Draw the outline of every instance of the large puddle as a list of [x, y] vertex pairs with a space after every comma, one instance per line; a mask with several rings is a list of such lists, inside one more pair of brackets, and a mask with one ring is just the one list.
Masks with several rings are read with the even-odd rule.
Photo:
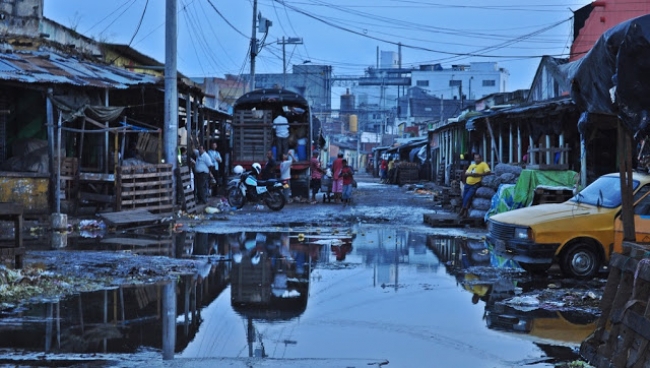
[[[144, 350], [162, 351], [171, 345], [176, 358], [229, 357], [251, 357], [285, 359], [387, 359], [395, 367], [422, 366], [423, 362], [436, 361], [439, 366], [480, 367], [513, 366], [552, 367], [553, 363], [578, 359], [576, 347], [594, 330], [598, 312], [592, 308], [567, 308], [565, 302], [554, 299], [544, 301], [539, 295], [555, 284], [570, 287], [576, 298], [584, 298], [589, 292], [565, 280], [533, 279], [510, 264], [491, 256], [482, 241], [420, 234], [383, 227], [308, 229], [285, 232], [240, 232], [231, 234], [179, 233], [170, 238], [128, 245], [128, 240], [72, 241], [69, 248], [84, 249], [124, 250], [144, 254], [160, 254], [180, 258], [193, 258], [208, 265], [201, 275], [180, 277], [172, 288], [161, 284], [125, 286], [27, 306], [21, 309], [3, 312], [0, 318], [0, 350], [17, 355], [25, 353], [102, 353], [137, 354]], [[170, 290], [175, 290], [175, 306], [170, 307], [164, 301]], [[163, 317], [169, 313], [175, 315], [171, 325]], [[530, 295], [530, 290], [541, 290], [537, 295]]]

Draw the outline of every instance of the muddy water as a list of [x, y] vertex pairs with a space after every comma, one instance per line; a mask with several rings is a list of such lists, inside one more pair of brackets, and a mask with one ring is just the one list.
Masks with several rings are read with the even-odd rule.
[[504, 303], [532, 289], [546, 287], [550, 281], [532, 279], [509, 264], [492, 256], [481, 241], [421, 234], [382, 227], [362, 226], [347, 228], [309, 229], [264, 233], [247, 232], [228, 234], [184, 233], [176, 235], [168, 248], [157, 245], [139, 247], [142, 254], [164, 253], [174, 257], [193, 258], [206, 265], [201, 274], [179, 278], [176, 288], [176, 324], [172, 333], [163, 334], [163, 285], [124, 286], [113, 290], [86, 293], [60, 301], [35, 304], [22, 309], [4, 313], [0, 319], [0, 347], [10, 355], [22, 352], [140, 354], [144, 351], [162, 351], [165, 338], [172, 339], [176, 358], [241, 358], [252, 357], [282, 359], [385, 359], [394, 367], [508, 367], [513, 366], [552, 367], [554, 363], [579, 359], [574, 351], [595, 326], [595, 311], [586, 309], [541, 308], [537, 305]]

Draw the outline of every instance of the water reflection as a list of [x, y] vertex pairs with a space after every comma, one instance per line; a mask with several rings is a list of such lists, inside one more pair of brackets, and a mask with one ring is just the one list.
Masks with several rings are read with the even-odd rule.
[[595, 314], [578, 310], [560, 310], [562, 303], [551, 301], [547, 306], [540, 306], [535, 296], [527, 296], [530, 292], [546, 290], [553, 280], [545, 279], [534, 279], [517, 267], [508, 262], [492, 257], [483, 241], [461, 238], [443, 238], [429, 235], [427, 241], [428, 245], [445, 265], [448, 273], [456, 278], [458, 284], [472, 294], [471, 302], [476, 304], [481, 301], [485, 303], [484, 319], [488, 328], [496, 330], [525, 334], [541, 339], [578, 344], [594, 331], [597, 318]]
[[[199, 267], [196, 274], [184, 275], [177, 280], [173, 333], [164, 332], [163, 284], [128, 285], [38, 304], [0, 314], [0, 348], [44, 352], [71, 353], [135, 353], [144, 347], [164, 351], [165, 343], [172, 341], [173, 351], [188, 357], [212, 356], [287, 357], [322, 357], [323, 339], [354, 339], [341, 352], [341, 356], [352, 357], [375, 351], [375, 343], [362, 339], [369, 333], [376, 334], [377, 342], [392, 341], [398, 331], [422, 328], [422, 336], [436, 334], [441, 322], [431, 316], [431, 305], [436, 305], [436, 313], [463, 325], [462, 329], [507, 331], [555, 341], [578, 342], [593, 329], [594, 315], [544, 310], [522, 310], [504, 302], [527, 291], [547, 288], [548, 281], [533, 280], [517, 269], [496, 267], [483, 241], [425, 235], [391, 228], [372, 229], [354, 227], [270, 233], [250, 232], [223, 234], [163, 232], [158, 240], [153, 233], [140, 234], [135, 244], [102, 243], [77, 242], [77, 249], [129, 250], [143, 254], [165, 254], [172, 257], [193, 259]], [[403, 334], [409, 346], [429, 346], [430, 340]], [[469, 346], [486, 346], [478, 334], [466, 338]], [[452, 293], [444, 290], [455, 289], [454, 284], [469, 293]], [[426, 353], [416, 353], [412, 361], [425, 358]], [[409, 313], [403, 313], [404, 300], [408, 300]], [[441, 342], [455, 335], [442, 333]], [[219, 346], [217, 351], [207, 351], [206, 346]], [[334, 321], [337, 325], [321, 324], [321, 320]], [[478, 318], [466, 317], [477, 310]], [[353, 342], [358, 344], [362, 350], [353, 350]], [[160, 243], [145, 245], [144, 239]], [[301, 350], [288, 348], [299, 343]], [[393, 349], [388, 342], [382, 349]], [[278, 351], [267, 349], [272, 343]]]

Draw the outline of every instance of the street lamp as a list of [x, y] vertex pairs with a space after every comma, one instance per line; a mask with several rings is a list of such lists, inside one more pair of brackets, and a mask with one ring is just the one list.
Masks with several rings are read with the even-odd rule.
[[300, 37], [289, 37], [285, 39], [283, 35], [282, 40], [278, 40], [277, 43], [282, 45], [283, 59], [283, 88], [287, 87], [286, 86], [286, 49], [285, 45], [287, 44], [291, 44], [295, 45], [299, 44], [303, 44], [303, 39]]

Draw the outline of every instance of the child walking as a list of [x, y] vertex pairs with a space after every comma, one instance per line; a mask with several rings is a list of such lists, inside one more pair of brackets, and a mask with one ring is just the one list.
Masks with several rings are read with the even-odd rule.
[[342, 200], [345, 207], [350, 201], [352, 192], [353, 175], [353, 171], [351, 167], [347, 164], [347, 160], [343, 158], [343, 167], [341, 171], [341, 175], [343, 182]]

